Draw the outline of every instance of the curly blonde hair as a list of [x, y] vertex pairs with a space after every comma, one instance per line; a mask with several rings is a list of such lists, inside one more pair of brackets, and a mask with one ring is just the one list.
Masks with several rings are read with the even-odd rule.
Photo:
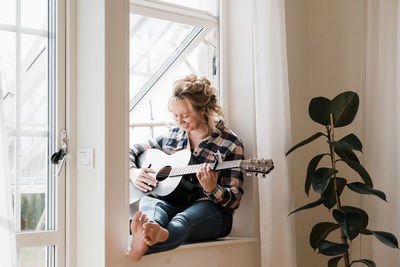
[[204, 111], [204, 118], [199, 118], [204, 120], [209, 127], [208, 135], [214, 132], [218, 132], [218, 129], [215, 127], [217, 122], [221, 119], [225, 120], [225, 116], [222, 109], [218, 103], [217, 98], [217, 92], [215, 88], [211, 86], [211, 82], [207, 78], [203, 77], [198, 78], [195, 74], [191, 74], [182, 79], [177, 80], [174, 84], [173, 89], [173, 93], [169, 101], [168, 108], [171, 112], [173, 104], [179, 101], [185, 101], [188, 105], [190, 110]]

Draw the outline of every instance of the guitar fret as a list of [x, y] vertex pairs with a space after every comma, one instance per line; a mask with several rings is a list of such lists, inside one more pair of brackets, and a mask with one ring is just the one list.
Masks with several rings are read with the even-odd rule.
[[234, 167], [239, 167], [240, 160], [233, 160], [235, 161], [230, 161], [222, 162], [217, 166], [217, 170], [225, 169], [236, 168]]

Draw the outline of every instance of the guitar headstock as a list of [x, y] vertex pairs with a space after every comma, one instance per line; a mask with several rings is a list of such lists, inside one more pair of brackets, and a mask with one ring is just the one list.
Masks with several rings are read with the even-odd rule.
[[249, 174], [254, 173], [258, 173], [263, 175], [264, 176], [274, 169], [274, 165], [272, 160], [270, 159], [252, 159], [248, 160], [242, 160], [240, 165], [240, 169], [241, 168]]

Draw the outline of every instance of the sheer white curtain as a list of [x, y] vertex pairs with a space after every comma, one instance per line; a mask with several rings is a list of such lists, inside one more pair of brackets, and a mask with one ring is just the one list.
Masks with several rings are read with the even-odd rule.
[[[399, 195], [400, 187], [400, 79], [400, 0], [367, 0], [367, 39], [365, 113], [364, 157], [365, 165], [374, 181], [374, 187], [385, 192], [389, 203], [384, 202], [372, 197], [364, 197], [364, 203], [365, 207], [371, 215], [369, 227], [374, 230], [388, 231], [400, 238], [400, 199]], [[385, 246], [372, 237], [372, 256], [376, 264], [380, 266], [400, 266], [400, 255], [397, 249], [392, 249]]]
[[1, 72], [0, 74], [0, 266], [12, 267], [16, 266], [16, 245], [15, 234], [10, 192], [8, 174], [8, 163], [7, 148], [5, 134], [5, 128], [3, 108], [3, 96], [1, 78]]
[[276, 266], [289, 267], [296, 266], [295, 261], [294, 226], [291, 218], [287, 216], [291, 207], [291, 184], [288, 173], [288, 165], [285, 153], [289, 146], [290, 129], [288, 77], [286, 48], [285, 11], [285, 0], [253, 0], [253, 40], [255, 85], [257, 148], [258, 157], [272, 158], [276, 167], [265, 179], [259, 179], [260, 217], [261, 251], [262, 266]]

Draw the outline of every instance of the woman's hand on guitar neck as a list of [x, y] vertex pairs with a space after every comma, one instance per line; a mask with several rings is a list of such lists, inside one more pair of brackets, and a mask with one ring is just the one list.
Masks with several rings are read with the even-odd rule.
[[205, 191], [209, 193], [214, 191], [216, 189], [218, 177], [217, 172], [211, 170], [210, 166], [206, 163], [205, 163], [201, 165], [201, 169], [200, 170], [197, 174], [197, 179], [198, 177], [199, 182]]
[[158, 182], [155, 178], [150, 175], [150, 173], [156, 173], [155, 171], [149, 168], [132, 168], [130, 169], [130, 173], [129, 175], [132, 182], [135, 187], [144, 192], [147, 192], [153, 190], [153, 188], [157, 186]]

